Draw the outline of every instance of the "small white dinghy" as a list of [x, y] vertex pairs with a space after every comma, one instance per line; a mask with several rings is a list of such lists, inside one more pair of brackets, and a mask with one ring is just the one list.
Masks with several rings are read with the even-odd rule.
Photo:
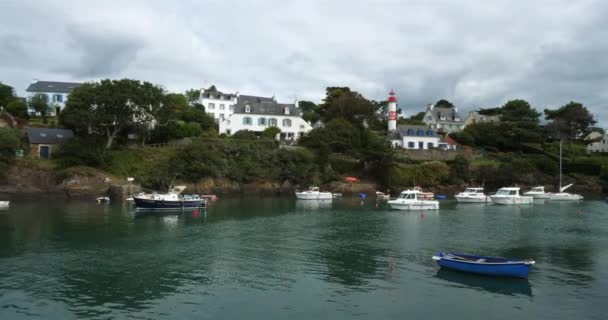
[[10, 204], [10, 201], [0, 201], [0, 209], [8, 209]]

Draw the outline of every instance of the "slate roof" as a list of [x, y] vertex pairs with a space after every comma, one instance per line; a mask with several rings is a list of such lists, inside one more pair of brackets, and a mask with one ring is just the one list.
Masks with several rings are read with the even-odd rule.
[[[247, 114], [277, 115], [285, 115], [285, 107], [289, 108], [289, 116], [300, 116], [301, 110], [294, 105], [296, 104], [287, 104], [279, 103], [272, 97], [260, 97], [256, 96], [240, 95], [237, 100], [237, 102], [234, 107], [234, 113]], [[250, 112], [245, 112], [247, 104], [250, 106]]]
[[59, 144], [73, 138], [75, 136], [71, 130], [60, 129], [40, 128], [36, 128], [28, 127], [26, 129], [28, 140], [30, 144]]
[[214, 98], [219, 100], [221, 96], [224, 100], [229, 100], [235, 96], [235, 94], [227, 93], [222, 92], [218, 90], [217, 89], [214, 85], [212, 85], [207, 89], [203, 89], [201, 93], [204, 99], [205, 98], [210, 98], [211, 94], [212, 96], [213, 94]]
[[[431, 110], [432, 114], [435, 120], [435, 121], [440, 122], [463, 123], [464, 123], [464, 120], [456, 110], [455, 108], [435, 107]], [[440, 120], [442, 115], [443, 116], [447, 118], [444, 120]], [[461, 119], [459, 121], [455, 120], [457, 117]]]
[[69, 94], [77, 87], [81, 85], [81, 83], [66, 82], [44, 81], [36, 81], [38, 82], [31, 83], [26, 90], [28, 92], [40, 92], [61, 93], [65, 93]]

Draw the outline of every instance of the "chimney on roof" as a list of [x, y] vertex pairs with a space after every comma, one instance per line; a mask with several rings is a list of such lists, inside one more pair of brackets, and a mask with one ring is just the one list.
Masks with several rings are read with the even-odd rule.
[[36, 78], [35, 78], [30, 82], [33, 84], [37, 83], [39, 80]]
[[429, 110], [430, 108], [431, 112], [434, 108], [434, 104], [429, 104], [428, 107]]

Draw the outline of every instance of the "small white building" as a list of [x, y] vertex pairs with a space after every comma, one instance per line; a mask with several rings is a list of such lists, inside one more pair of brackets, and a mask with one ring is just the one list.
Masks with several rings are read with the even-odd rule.
[[434, 129], [428, 126], [414, 125], [398, 125], [396, 131], [389, 133], [388, 139], [393, 147], [398, 147], [406, 149], [413, 149], [424, 150], [438, 148], [441, 140], [440, 137]]
[[457, 108], [436, 107], [431, 104], [427, 108], [423, 121], [433, 129], [435, 129], [440, 132], [447, 133], [455, 132], [464, 129], [464, 121], [459, 114]]
[[[69, 96], [75, 88], [81, 85], [81, 83], [46, 81], [41, 81], [35, 80], [26, 88], [27, 95], [26, 99], [28, 104], [33, 96], [40, 94], [47, 95], [50, 110], [49, 114], [56, 116], [66, 105]], [[36, 111], [28, 108], [28, 112], [33, 115], [35, 115]]]
[[608, 152], [608, 133], [604, 134], [600, 141], [593, 142], [588, 145], [587, 146], [587, 153], [601, 153]]
[[241, 130], [247, 130], [255, 132], [261, 132], [268, 128], [273, 126], [279, 128], [281, 132], [276, 139], [295, 141], [308, 132], [312, 130], [312, 126], [301, 117], [301, 112], [297, 104], [288, 104], [278, 103], [274, 97], [263, 97], [243, 95], [238, 95], [236, 104], [233, 107], [233, 112], [224, 120], [219, 122], [219, 134], [224, 133], [230, 135]]
[[477, 111], [471, 111], [468, 115], [464, 122], [464, 127], [462, 128], [465, 128], [470, 125], [480, 123], [499, 123], [500, 121], [500, 116], [496, 115], [482, 115]]
[[205, 107], [205, 111], [212, 117], [214, 118], [217, 123], [220, 123], [234, 113], [234, 106], [237, 102], [238, 93], [224, 93], [220, 91], [212, 84], [208, 89], [201, 89], [199, 100], [199, 103]]

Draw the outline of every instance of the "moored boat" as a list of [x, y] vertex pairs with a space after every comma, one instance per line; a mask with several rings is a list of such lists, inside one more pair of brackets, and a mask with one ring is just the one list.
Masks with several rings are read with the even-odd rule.
[[0, 201], [0, 209], [5, 208], [9, 208], [10, 204], [10, 201]]
[[565, 192], [565, 190], [572, 186], [572, 184], [571, 184], [564, 187], [560, 188], [560, 192], [550, 194], [549, 199], [549, 200], [556, 201], [576, 201], [583, 200], [583, 196], [582, 195]]
[[200, 208], [206, 206], [206, 200], [197, 195], [184, 195], [180, 194], [187, 188], [184, 186], [176, 186], [167, 193], [150, 193], [152, 194], [143, 193], [133, 196], [134, 205], [137, 209], [156, 210], [179, 210]]
[[376, 191], [376, 198], [379, 200], [389, 200], [390, 198], [390, 194], [386, 194], [382, 192], [378, 191]]
[[516, 187], [509, 187], [507, 188], [500, 188], [494, 195], [490, 196], [492, 202], [496, 204], [509, 205], [518, 205], [533, 204], [533, 196], [520, 196], [520, 188]]
[[419, 191], [422, 197], [422, 199], [429, 200], [435, 199], [434, 198], [434, 193], [430, 192], [424, 192], [420, 186], [417, 186], [413, 189]]
[[484, 188], [466, 188], [464, 191], [456, 195], [455, 197], [458, 202], [469, 203], [485, 203], [491, 201], [490, 197], [486, 196], [484, 193]]
[[549, 199], [551, 194], [545, 192], [544, 186], [537, 186], [532, 188], [528, 191], [524, 193], [522, 193], [526, 196], [531, 196], [535, 199]]
[[400, 193], [398, 198], [387, 202], [392, 209], [403, 210], [435, 210], [439, 209], [439, 201], [435, 200], [426, 200], [421, 191], [415, 189], [413, 190], [406, 190]]
[[295, 192], [297, 199], [304, 200], [322, 200], [333, 199], [333, 196], [331, 192], [321, 192], [318, 187], [310, 187], [309, 190], [299, 192]]
[[498, 257], [482, 256], [454, 253], [447, 253], [441, 252], [432, 257], [440, 267], [465, 272], [494, 276], [515, 277], [526, 278], [535, 262], [532, 260], [523, 260], [503, 258]]

